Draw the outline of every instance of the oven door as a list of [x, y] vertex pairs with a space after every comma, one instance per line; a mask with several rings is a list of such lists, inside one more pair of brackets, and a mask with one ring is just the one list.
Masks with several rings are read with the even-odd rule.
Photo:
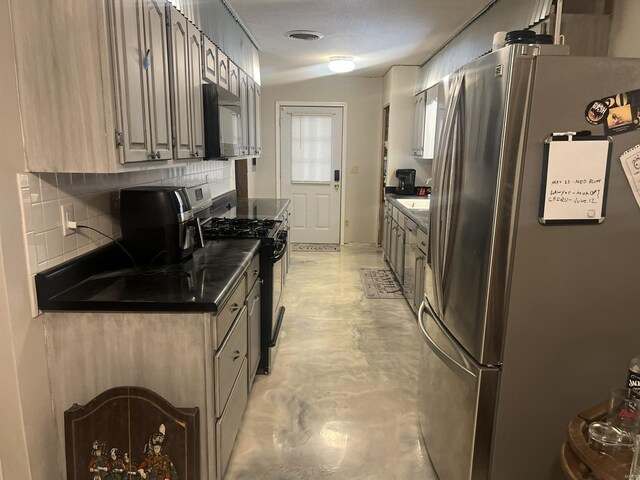
[[[278, 234], [278, 238], [274, 254], [272, 258], [273, 266], [273, 298], [272, 307], [273, 319], [277, 319], [282, 297], [284, 282], [284, 274], [286, 266], [286, 258], [288, 247], [287, 231], [282, 231]], [[275, 333], [277, 321], [274, 321], [272, 325], [272, 340], [276, 337]]]

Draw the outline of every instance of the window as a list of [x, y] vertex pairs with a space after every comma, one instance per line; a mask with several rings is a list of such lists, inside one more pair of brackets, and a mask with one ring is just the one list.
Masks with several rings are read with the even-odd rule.
[[293, 114], [291, 126], [291, 182], [306, 183], [331, 183], [332, 147], [332, 133], [333, 115], [315, 115]]

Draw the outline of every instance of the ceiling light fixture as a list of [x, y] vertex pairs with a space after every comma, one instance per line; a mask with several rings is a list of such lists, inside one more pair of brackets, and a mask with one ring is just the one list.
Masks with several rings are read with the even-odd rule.
[[329, 64], [329, 68], [332, 72], [339, 73], [345, 73], [353, 71], [355, 68], [355, 62], [353, 57], [345, 56], [334, 56], [330, 58]]

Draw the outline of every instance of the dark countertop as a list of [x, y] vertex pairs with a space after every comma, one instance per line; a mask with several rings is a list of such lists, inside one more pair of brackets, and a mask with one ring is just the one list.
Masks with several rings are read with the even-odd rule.
[[[192, 258], [181, 263], [138, 270], [131, 268], [116, 245], [110, 245], [88, 255], [86, 259], [68, 266], [61, 266], [44, 272], [36, 277], [39, 307], [43, 310], [64, 311], [146, 311], [201, 312], [216, 313], [229, 297], [234, 286], [248, 267], [260, 244], [259, 240], [232, 240], [207, 241], [204, 248], [196, 249]], [[48, 295], [53, 288], [65, 283], [70, 286], [58, 293]], [[78, 275], [93, 269], [99, 272], [79, 280]]]
[[214, 205], [210, 211], [210, 216], [215, 217], [247, 219], [275, 219], [281, 216], [291, 201], [287, 199], [253, 198], [248, 199], [238, 199], [236, 206], [230, 209], [225, 206], [217, 207]]
[[385, 199], [389, 201], [392, 205], [398, 209], [405, 215], [415, 222], [421, 230], [428, 232], [429, 226], [430, 211], [427, 209], [422, 210], [410, 209], [398, 202], [397, 199], [424, 199], [430, 197], [424, 197], [400, 195], [389, 193], [385, 194]]

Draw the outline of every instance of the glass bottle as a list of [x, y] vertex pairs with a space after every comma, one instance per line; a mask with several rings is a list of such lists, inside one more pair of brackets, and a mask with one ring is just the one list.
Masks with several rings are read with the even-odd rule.
[[640, 355], [635, 355], [631, 360], [628, 375], [627, 383], [627, 387], [631, 390], [631, 394], [634, 399], [640, 399]]

